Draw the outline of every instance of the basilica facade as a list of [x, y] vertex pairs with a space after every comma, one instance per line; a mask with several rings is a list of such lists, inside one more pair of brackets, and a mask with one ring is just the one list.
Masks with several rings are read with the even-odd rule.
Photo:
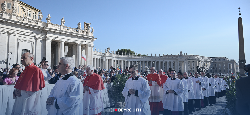
[[[47, 22], [42, 22], [43, 15], [41, 11], [21, 1], [17, 0], [5, 0], [1, 1], [0, 18], [0, 40], [1, 38], [0, 47], [0, 54], [1, 52], [0, 61], [0, 67], [4, 68], [9, 67], [13, 64], [17, 63], [21, 63], [20, 58], [21, 60], [22, 51], [27, 50], [34, 55], [34, 63], [39, 64], [44, 56], [48, 62], [49, 61], [50, 65], [57, 65], [59, 61], [60, 57], [73, 57], [75, 60], [75, 65], [77, 68], [79, 64], [85, 64], [92, 65], [92, 59], [93, 43], [96, 39], [93, 35], [94, 29], [90, 27], [90, 23], [84, 23], [82, 28], [81, 23], [75, 24], [79, 27], [75, 28], [64, 26], [65, 21], [63, 17], [61, 20], [61, 25], [51, 23], [51, 17], [49, 13], [46, 18]], [[86, 62], [82, 60], [82, 55], [86, 55]]]

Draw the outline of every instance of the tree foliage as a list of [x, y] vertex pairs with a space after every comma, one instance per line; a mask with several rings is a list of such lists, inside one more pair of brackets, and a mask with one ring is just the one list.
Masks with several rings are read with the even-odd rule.
[[127, 54], [134, 55], [135, 55], [135, 52], [129, 49], [120, 49], [119, 51], [119, 48], [116, 52], [116, 54], [123, 55], [121, 54], [125, 55], [129, 55]]
[[227, 108], [230, 110], [231, 114], [236, 115], [237, 115], [236, 104], [236, 89], [235, 85], [236, 83], [236, 79], [239, 79], [239, 75], [236, 76], [237, 78], [234, 77], [233, 79], [227, 78], [226, 81], [229, 86], [229, 90], [227, 90], [226, 95], [227, 104], [226, 107]]
[[125, 86], [125, 84], [128, 78], [129, 77], [124, 75], [118, 74], [117, 73], [116, 78], [113, 83], [111, 90], [109, 92], [110, 98], [111, 98], [116, 102], [123, 102], [125, 101], [125, 97], [123, 96], [122, 92]]

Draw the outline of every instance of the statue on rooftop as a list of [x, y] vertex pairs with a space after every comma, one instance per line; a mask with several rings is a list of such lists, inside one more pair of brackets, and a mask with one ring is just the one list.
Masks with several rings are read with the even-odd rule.
[[92, 26], [92, 30], [91, 32], [93, 35], [94, 30]]
[[47, 19], [46, 17], [47, 23], [51, 23], [50, 17], [51, 18], [50, 14], [48, 14]]
[[38, 20], [42, 20], [43, 17], [42, 12], [39, 12], [38, 16], [39, 16]]
[[7, 6], [7, 4], [5, 0], [4, 3], [1, 4], [2, 11], [5, 12], [6, 12]]
[[12, 13], [15, 14], [16, 14], [17, 10], [16, 6], [14, 5], [16, 4], [13, 4], [12, 9]]
[[78, 25], [78, 28], [76, 29], [81, 29], [81, 23], [80, 22], [76, 25]]
[[65, 23], [64, 16], [61, 20], [61, 26], [64, 26]]

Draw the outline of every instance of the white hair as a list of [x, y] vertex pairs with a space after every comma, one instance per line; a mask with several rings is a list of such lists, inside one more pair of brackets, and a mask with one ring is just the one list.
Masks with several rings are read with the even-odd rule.
[[63, 63], [64, 64], [68, 64], [69, 68], [69, 69], [73, 70], [75, 66], [75, 62], [73, 58], [71, 57], [62, 57], [61, 59]]
[[94, 70], [94, 68], [92, 66], [88, 65], [87, 64], [86, 69], [89, 68], [90, 70]]

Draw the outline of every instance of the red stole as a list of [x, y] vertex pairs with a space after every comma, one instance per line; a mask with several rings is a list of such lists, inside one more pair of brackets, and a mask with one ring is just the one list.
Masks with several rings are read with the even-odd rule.
[[[148, 74], [147, 76], [147, 80], [150, 81], [151, 80], [157, 82], [158, 85], [161, 86], [161, 79], [159, 75], [155, 73], [153, 74]], [[149, 84], [149, 86], [152, 86], [152, 84]]]
[[41, 89], [45, 87], [45, 85], [44, 76], [40, 68], [39, 68], [32, 63], [31, 65], [25, 67], [25, 69], [21, 74], [15, 86], [13, 87], [20, 90], [30, 91], [34, 92], [35, 91], [43, 90]]

